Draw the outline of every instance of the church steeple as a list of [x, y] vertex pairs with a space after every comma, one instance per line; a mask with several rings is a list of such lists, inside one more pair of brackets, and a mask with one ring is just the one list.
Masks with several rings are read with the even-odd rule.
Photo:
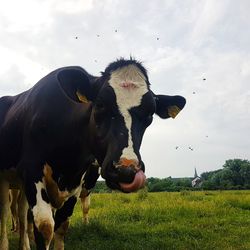
[[197, 178], [198, 176], [196, 168], [195, 169], [194, 178]]
[[196, 168], [195, 167], [194, 179], [192, 181], [192, 187], [201, 187], [202, 183], [202, 181], [201, 177], [198, 176]]

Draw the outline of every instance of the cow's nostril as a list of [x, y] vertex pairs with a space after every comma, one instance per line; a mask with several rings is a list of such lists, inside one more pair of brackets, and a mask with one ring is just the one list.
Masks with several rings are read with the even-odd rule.
[[133, 171], [135, 174], [137, 171], [137, 166], [135, 166], [131, 164], [129, 167], [126, 167], [132, 170], [130, 171]]
[[131, 183], [134, 179], [136, 172], [133, 167], [127, 167], [119, 166], [117, 169], [117, 171], [119, 182]]

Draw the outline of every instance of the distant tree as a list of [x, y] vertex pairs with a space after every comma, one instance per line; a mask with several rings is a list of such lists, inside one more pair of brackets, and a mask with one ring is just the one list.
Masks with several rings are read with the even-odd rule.
[[147, 178], [147, 185], [150, 186], [160, 181], [160, 179], [159, 178], [151, 177], [149, 178]]
[[240, 171], [243, 164], [250, 164], [250, 162], [248, 160], [236, 159], [229, 159], [231, 160], [226, 160], [225, 165], [224, 163], [223, 168], [229, 169], [235, 172], [239, 172]]
[[241, 167], [240, 174], [242, 178], [244, 181], [244, 183], [245, 187], [250, 188], [250, 162], [244, 162]]
[[219, 170], [211, 171], [202, 173], [201, 176], [202, 179], [205, 180], [210, 180], [212, 176], [218, 172], [222, 171], [221, 170], [220, 168]]
[[175, 183], [176, 186], [187, 188], [191, 188], [192, 187], [191, 180], [192, 179], [186, 178], [182, 178], [178, 179]]
[[147, 179], [148, 191], [151, 192], [171, 191], [178, 191], [191, 188], [191, 179], [189, 178], [173, 178], [169, 177], [167, 178], [162, 179], [156, 178], [149, 178]]
[[232, 177], [233, 185], [237, 186], [238, 185], [244, 185], [244, 179], [245, 179], [243, 175], [241, 174], [241, 170], [244, 165], [250, 165], [250, 162], [248, 160], [236, 159], [229, 159], [231, 160], [227, 160], [223, 166], [224, 169], [231, 170], [232, 172]]
[[147, 182], [148, 184], [148, 191], [151, 192], [155, 192], [166, 191], [170, 189], [173, 184], [172, 178], [170, 177], [168, 178], [161, 179], [157, 178], [148, 178]]
[[231, 160], [227, 160], [223, 166], [223, 168], [215, 171], [205, 172], [201, 174], [201, 176], [203, 180], [202, 188], [207, 189], [243, 189], [250, 188], [250, 163], [248, 160], [236, 159], [229, 159]]
[[209, 190], [215, 190], [219, 188], [217, 187], [216, 186], [211, 180], [210, 180], [206, 180], [202, 182], [202, 189]]

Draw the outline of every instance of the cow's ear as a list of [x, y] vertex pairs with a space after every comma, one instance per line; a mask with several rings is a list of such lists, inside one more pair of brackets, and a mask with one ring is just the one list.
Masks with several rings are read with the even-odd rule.
[[60, 71], [57, 76], [60, 84], [64, 91], [69, 97], [75, 101], [80, 102], [86, 103], [92, 99], [91, 88], [91, 86], [89, 76], [87, 72], [83, 69], [76, 67], [78, 68], [65, 68]]
[[176, 96], [158, 95], [154, 95], [154, 96], [156, 103], [156, 111], [155, 113], [160, 117], [164, 119], [172, 117], [173, 118], [175, 118], [179, 112], [183, 109], [186, 103], [186, 101], [184, 97], [180, 96]]

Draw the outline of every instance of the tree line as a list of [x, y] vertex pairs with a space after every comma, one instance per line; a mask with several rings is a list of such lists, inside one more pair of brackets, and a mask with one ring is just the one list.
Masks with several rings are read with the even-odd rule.
[[[222, 167], [222, 169], [202, 173], [200, 177], [202, 181], [200, 187], [192, 187], [192, 181], [195, 177], [177, 178], [168, 177], [163, 179], [159, 178], [151, 177], [147, 179], [147, 185], [146, 187], [149, 192], [158, 192], [169, 191], [169, 192], [185, 190], [222, 190], [245, 189], [250, 189], [250, 163], [248, 160], [238, 159], [230, 159], [225, 161], [225, 163]], [[105, 181], [98, 181], [95, 188], [94, 188], [93, 192], [111, 192], [111, 190], [106, 186]]]
[[215, 171], [205, 172], [201, 174], [201, 177], [203, 181], [202, 184], [202, 188], [205, 189], [211, 190], [222, 189], [228, 190], [233, 189], [250, 189], [250, 163], [248, 160], [236, 159], [229, 159], [231, 160], [227, 160], [223, 166], [223, 168]]

